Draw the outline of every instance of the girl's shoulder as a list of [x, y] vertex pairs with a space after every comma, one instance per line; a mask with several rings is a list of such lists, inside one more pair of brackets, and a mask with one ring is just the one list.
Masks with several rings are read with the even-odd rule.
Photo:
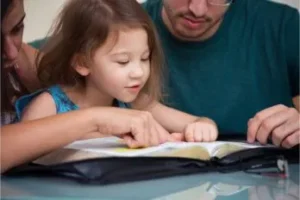
[[15, 104], [15, 108], [18, 121], [19, 119], [20, 121], [23, 112], [26, 107], [35, 99], [38, 97], [45, 96], [49, 99], [49, 94], [51, 99], [52, 98], [55, 104], [56, 108], [56, 113], [62, 113], [67, 112], [73, 110], [77, 110], [78, 106], [71, 101], [59, 85], [55, 85], [48, 88], [39, 90], [33, 93], [26, 95], [23, 96], [18, 99]]
[[64, 91], [61, 86], [57, 85], [55, 85], [51, 87], [46, 90], [51, 94], [55, 102], [57, 109], [57, 113], [62, 113], [74, 110], [78, 110], [79, 109], [78, 105], [75, 104], [67, 95]]

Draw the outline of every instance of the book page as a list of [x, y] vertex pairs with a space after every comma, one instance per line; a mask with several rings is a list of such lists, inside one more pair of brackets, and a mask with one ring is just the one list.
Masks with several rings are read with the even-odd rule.
[[211, 157], [215, 156], [216, 157], [221, 158], [232, 153], [245, 149], [261, 147], [263, 146], [259, 144], [251, 144], [239, 142], [220, 142], [220, 144], [219, 145], [214, 147], [215, 148], [210, 149], [210, 153]]
[[220, 158], [230, 154], [234, 152], [239, 151], [245, 149], [261, 147], [263, 146], [259, 144], [251, 144], [240, 142], [214, 141], [216, 142], [204, 142], [190, 143], [186, 142], [174, 143], [170, 143], [168, 144], [169, 148], [171, 147], [175, 150], [167, 152], [165, 152], [161, 153], [160, 155], [168, 156], [183, 157], [205, 160], [209, 160], [210, 158], [215, 156]]
[[52, 152], [34, 161], [34, 163], [41, 164], [45, 164], [45, 165], [78, 160], [103, 157], [120, 156], [130, 157], [135, 156], [156, 156], [177, 157], [181, 157], [194, 159], [209, 160], [213, 156], [222, 157], [231, 153], [242, 149], [260, 147], [260, 145], [252, 145], [245, 143], [215, 141], [217, 142], [198, 142], [194, 143], [188, 142], [168, 142], [154, 147], [131, 149], [127, 147], [123, 140], [117, 137], [108, 137], [104, 138], [100, 138], [77, 141], [68, 145], [61, 149]]
[[130, 149], [124, 144], [122, 140], [116, 137], [109, 137], [105, 138], [101, 138], [85, 140], [75, 142], [65, 147], [65, 148], [82, 150], [91, 152], [105, 154], [113, 156], [130, 156], [163, 155], [180, 156], [184, 156], [185, 153], [193, 157], [192, 153], [196, 155], [194, 157], [199, 158], [199, 153], [202, 154], [207, 154], [200, 157], [207, 157], [207, 159], [212, 156], [219, 156], [221, 157], [228, 154], [242, 149], [249, 148], [261, 147], [261, 145], [254, 145], [245, 143], [237, 142], [225, 142], [221, 141], [211, 142], [194, 142], [196, 143], [188, 142], [168, 142], [157, 146], [145, 148]]
[[97, 153], [102, 155], [115, 156], [128, 156], [126, 157], [135, 156], [162, 156], [185, 157], [190, 158], [207, 160], [210, 158], [210, 154], [215, 147], [222, 143], [219, 142], [207, 143], [201, 143], [179, 142], [169, 142], [156, 146], [144, 148], [130, 149], [124, 144], [122, 140], [116, 137], [109, 137], [105, 138], [101, 138], [85, 140], [75, 142], [65, 147], [67, 149], [74, 149], [81, 150], [87, 152]]
[[120, 138], [114, 137], [108, 137], [104, 138], [100, 138], [92, 139], [77, 141], [65, 147], [67, 149], [72, 149], [83, 150], [89, 152], [104, 154], [112, 156], [136, 156], [149, 155], [155, 152], [163, 151], [167, 151], [168, 149], [169, 144], [166, 143], [161, 145], [152, 147], [144, 148], [138, 148], [134, 149], [128, 148], [126, 144]]

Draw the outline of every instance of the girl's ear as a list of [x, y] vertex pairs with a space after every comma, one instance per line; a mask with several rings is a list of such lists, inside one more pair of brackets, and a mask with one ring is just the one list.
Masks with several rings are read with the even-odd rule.
[[76, 71], [78, 73], [82, 76], [86, 76], [90, 74], [90, 70], [86, 64], [84, 57], [84, 56], [77, 55], [73, 57], [72, 61], [72, 65]]

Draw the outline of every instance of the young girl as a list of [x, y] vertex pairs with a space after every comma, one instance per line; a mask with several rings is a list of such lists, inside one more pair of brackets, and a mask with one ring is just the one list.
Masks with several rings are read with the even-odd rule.
[[70, 111], [98, 107], [104, 108], [117, 107], [103, 112], [103, 116], [106, 130], [98, 130], [100, 131], [113, 133], [113, 124], [115, 124], [119, 114], [129, 108], [143, 110], [140, 119], [130, 123], [132, 132], [121, 136], [129, 146], [133, 148], [137, 147], [155, 145], [168, 141], [177, 139], [189, 141], [214, 141], [217, 137], [217, 129], [215, 124], [212, 120], [205, 118], [199, 118], [167, 107], [159, 103], [161, 93], [160, 88], [161, 84], [160, 80], [162, 69], [162, 54], [155, 29], [149, 17], [135, 0], [100, 0], [72, 0], [64, 7], [54, 28], [52, 36], [44, 48], [43, 53], [38, 56], [39, 65], [38, 76], [42, 85], [47, 89], [20, 98], [16, 104], [17, 115], [21, 121], [32, 120]]

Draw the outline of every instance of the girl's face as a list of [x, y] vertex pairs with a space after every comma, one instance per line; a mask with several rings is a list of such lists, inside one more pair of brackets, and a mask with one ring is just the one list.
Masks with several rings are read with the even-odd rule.
[[120, 31], [117, 34], [111, 33], [104, 45], [103, 45], [94, 52], [93, 62], [90, 66], [76, 70], [82, 75], [86, 76], [87, 87], [92, 87], [98, 90], [103, 95], [117, 99], [124, 102], [130, 102], [134, 101], [149, 78], [150, 70], [150, 51], [148, 45], [148, 37], [146, 31], [140, 27], [135, 29], [131, 29]]

